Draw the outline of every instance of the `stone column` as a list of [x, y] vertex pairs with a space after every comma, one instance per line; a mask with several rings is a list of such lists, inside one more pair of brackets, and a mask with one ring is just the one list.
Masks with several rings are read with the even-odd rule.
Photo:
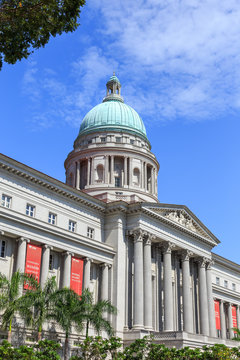
[[171, 256], [172, 248], [176, 246], [171, 242], [167, 242], [163, 247], [163, 266], [164, 272], [163, 276], [164, 298], [164, 330], [167, 331], [173, 331], [173, 302], [172, 281], [172, 269]]
[[144, 170], [145, 184], [145, 190], [147, 191], [148, 186], [146, 185], [148, 185], [147, 182], [147, 163], [145, 162], [144, 166]]
[[232, 330], [233, 326], [232, 311], [232, 304], [230, 303], [226, 306], [228, 306], [228, 325], [230, 340], [234, 337], [234, 331]]
[[143, 240], [144, 232], [140, 229], [129, 233], [134, 236], [134, 300], [133, 313], [134, 311], [133, 318], [133, 329], [139, 329], [143, 328], [144, 317], [143, 296], [143, 290], [144, 292], [143, 285]]
[[141, 188], [144, 189], [144, 163], [145, 162], [141, 161]]
[[237, 310], [237, 326], [239, 330], [240, 328], [240, 316], [239, 305], [236, 306], [237, 308], [236, 312]]
[[76, 188], [79, 189], [80, 189], [80, 161], [77, 161], [76, 166]]
[[70, 287], [71, 269], [71, 258], [73, 254], [72, 253], [67, 251], [63, 253], [64, 258], [63, 269], [63, 276], [62, 287]]
[[222, 300], [220, 300], [220, 316], [221, 332], [221, 337], [222, 339], [226, 339], [226, 321], [225, 314], [224, 301]]
[[50, 249], [51, 251], [52, 247], [48, 245], [43, 245], [42, 248], [42, 255], [41, 272], [41, 277], [40, 282], [41, 288], [43, 288], [48, 277], [49, 269]]
[[207, 259], [202, 257], [199, 261], [199, 298], [200, 318], [200, 328], [201, 334], [209, 336], [209, 325], [208, 304], [207, 294], [206, 277], [206, 263]]
[[108, 174], [109, 170], [109, 157], [107, 154], [105, 157], [105, 184], [108, 184], [109, 182]]
[[149, 234], [147, 234], [147, 238], [144, 242], [143, 268], [144, 270], [143, 274], [144, 278], [144, 321], [145, 329], [148, 330], [152, 330], [152, 279], [151, 258], [151, 242], [153, 238], [154, 237]]
[[190, 285], [190, 264], [189, 260], [191, 255], [193, 255], [193, 253], [188, 250], [184, 250], [181, 255], [182, 261], [182, 285], [183, 307], [183, 330], [187, 332], [193, 333], [193, 308], [191, 292]]
[[94, 157], [92, 157], [91, 160], [91, 184], [93, 185], [95, 181], [95, 173], [94, 164], [95, 160], [94, 162]]
[[89, 288], [90, 284], [90, 275], [91, 265], [92, 259], [88, 258], [85, 259], [84, 270], [84, 289], [85, 289]]
[[87, 171], [87, 186], [91, 185], [90, 184], [90, 166], [91, 168], [90, 162], [90, 158], [88, 158]]
[[128, 175], [127, 166], [127, 159], [129, 158], [125, 157], [124, 158], [124, 185], [127, 186], [128, 185], [127, 182]]
[[18, 247], [16, 263], [16, 271], [23, 273], [25, 272], [25, 268], [26, 252], [26, 244], [30, 242], [29, 239], [23, 238], [25, 237], [21, 237], [17, 239]]
[[111, 174], [110, 179], [111, 177], [111, 182], [112, 186], [116, 185], [114, 183], [114, 155], [112, 155], [110, 156], [111, 160]]
[[151, 169], [151, 193], [154, 194], [154, 177], [153, 166]]
[[133, 172], [132, 159], [133, 158], [129, 157], [129, 185], [132, 186], [133, 184], [132, 179], [133, 181]]
[[101, 292], [101, 300], [108, 300], [108, 264], [105, 263], [101, 265], [102, 269], [102, 275]]
[[209, 336], [214, 337], [216, 337], [216, 329], [215, 312], [213, 296], [212, 287], [212, 278], [211, 267], [214, 262], [212, 260], [207, 263], [206, 279], [207, 283], [207, 290], [208, 302], [209, 322]]

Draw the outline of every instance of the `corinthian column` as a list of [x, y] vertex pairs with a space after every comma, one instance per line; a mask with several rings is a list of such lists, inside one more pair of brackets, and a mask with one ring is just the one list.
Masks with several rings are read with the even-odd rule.
[[232, 311], [232, 305], [230, 302], [228, 305], [228, 323], [229, 331], [230, 341], [234, 336], [234, 331], [232, 330], [233, 326]]
[[89, 288], [90, 284], [90, 272], [92, 259], [88, 258], [85, 259], [84, 274], [84, 289], [85, 289]]
[[213, 296], [212, 289], [212, 278], [211, 267], [214, 262], [213, 261], [209, 261], [207, 264], [206, 278], [207, 284], [208, 305], [209, 319], [209, 335], [212, 337], [216, 337], [216, 328], [215, 313]]
[[226, 321], [225, 314], [224, 301], [222, 300], [220, 300], [220, 316], [221, 332], [221, 337], [222, 339], [226, 339]]
[[102, 269], [102, 279], [101, 296], [101, 300], [108, 300], [108, 264], [105, 263], [101, 265]]
[[143, 327], [144, 312], [143, 301], [143, 290], [144, 292], [143, 285], [143, 238], [144, 232], [140, 229], [129, 233], [134, 236], [134, 305], [133, 328], [138, 329]]
[[26, 244], [29, 243], [29, 239], [28, 239], [21, 237], [17, 239], [18, 247], [16, 263], [16, 271], [23, 273], [25, 272], [25, 268], [26, 250]]
[[42, 256], [41, 273], [41, 277], [40, 282], [41, 288], [43, 288], [48, 277], [49, 268], [50, 250], [53, 248], [48, 245], [43, 245], [42, 250]]
[[173, 303], [172, 282], [172, 271], [171, 254], [172, 248], [176, 246], [170, 242], [167, 242], [163, 247], [163, 264], [164, 272], [163, 276], [164, 298], [164, 330], [167, 331], [173, 331]]
[[70, 287], [71, 271], [71, 258], [73, 254], [67, 251], [68, 252], [63, 253], [64, 258], [63, 271], [63, 276], [62, 287]]
[[183, 302], [183, 329], [184, 331], [192, 333], [193, 331], [193, 308], [191, 292], [190, 287], [190, 264], [189, 260], [190, 256], [194, 253], [188, 250], [186, 250], [182, 252], [182, 280]]
[[202, 257], [199, 261], [199, 297], [200, 317], [200, 329], [202, 334], [208, 336], [209, 334], [209, 325], [208, 304], [207, 294], [206, 277], [206, 265], [207, 259]]
[[143, 256], [144, 264], [144, 316], [144, 321], [145, 329], [150, 330], [152, 330], [152, 280], [151, 259], [151, 242], [154, 237], [149, 234], [147, 234], [147, 238], [144, 242], [144, 258]]

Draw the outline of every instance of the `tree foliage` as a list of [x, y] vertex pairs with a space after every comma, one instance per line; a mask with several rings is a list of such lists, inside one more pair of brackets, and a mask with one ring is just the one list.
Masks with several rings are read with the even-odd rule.
[[17, 61], [28, 57], [34, 50], [45, 46], [48, 42], [51, 36], [74, 31], [79, 25], [78, 20], [80, 13], [80, 8], [85, 4], [85, 0], [0, 0], [0, 70], [4, 61], [12, 65]]

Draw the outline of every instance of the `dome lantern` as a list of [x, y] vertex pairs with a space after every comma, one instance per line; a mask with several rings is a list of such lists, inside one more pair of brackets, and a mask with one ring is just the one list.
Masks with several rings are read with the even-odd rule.
[[112, 75], [106, 85], [107, 89], [107, 93], [105, 99], [104, 97], [103, 102], [114, 100], [122, 102], [124, 102], [124, 101], [121, 95], [121, 84], [119, 80], [115, 74], [115, 72], [113, 72], [113, 77]]

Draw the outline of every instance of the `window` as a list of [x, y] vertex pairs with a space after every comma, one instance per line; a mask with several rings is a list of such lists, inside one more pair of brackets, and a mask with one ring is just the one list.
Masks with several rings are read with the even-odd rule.
[[224, 280], [224, 287], [227, 288], [228, 288], [228, 281], [226, 280]]
[[48, 219], [48, 223], [53, 224], [51, 225], [56, 225], [56, 221], [57, 215], [52, 213], [49, 213]]
[[13, 199], [9, 196], [2, 194], [2, 200], [1, 205], [7, 208], [10, 208], [11, 204], [11, 199]]
[[29, 217], [34, 217], [35, 210], [35, 206], [28, 204], [26, 206], [26, 215], [31, 216]]
[[76, 228], [76, 222], [75, 222], [71, 220], [69, 220], [69, 231], [75, 232]]
[[92, 143], [92, 139], [90, 140], [88, 140], [88, 144], [91, 144]]
[[236, 291], [236, 284], [234, 283], [232, 283], [232, 290], [235, 291]]
[[49, 270], [53, 270], [54, 266], [54, 258], [53, 254], [50, 254], [49, 259]]
[[216, 277], [216, 284], [219, 285], [220, 285], [220, 278], [218, 277]]
[[121, 143], [121, 137], [116, 137], [116, 143]]
[[106, 142], [106, 137], [101, 137], [101, 142], [104, 143]]
[[134, 140], [132, 139], [130, 139], [130, 144], [133, 145], [134, 145]]
[[1, 240], [3, 241], [0, 241], [0, 257], [5, 258], [6, 254], [6, 244], [5, 240]]
[[115, 187], [120, 187], [120, 177], [115, 177]]
[[94, 229], [89, 227], [88, 226], [87, 233], [87, 237], [91, 238], [92, 240], [94, 237]]

